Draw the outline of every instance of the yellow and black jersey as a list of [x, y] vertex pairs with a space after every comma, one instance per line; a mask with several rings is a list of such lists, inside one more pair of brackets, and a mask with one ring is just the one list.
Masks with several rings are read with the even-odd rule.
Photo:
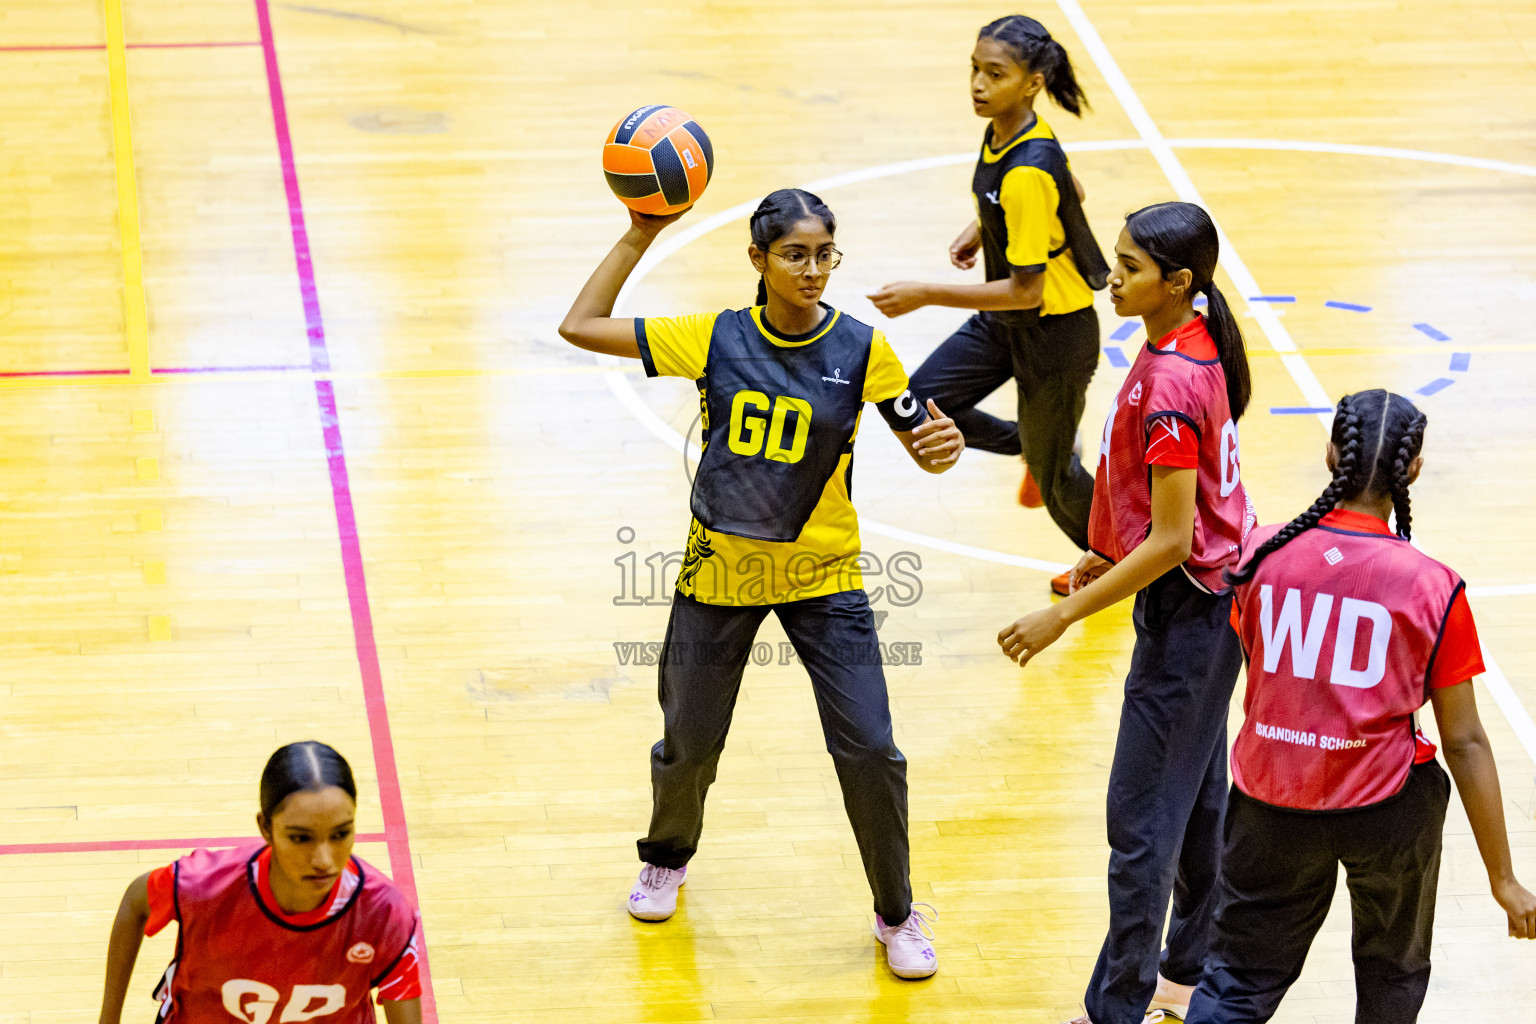
[[908, 377], [882, 333], [829, 307], [817, 329], [799, 337], [779, 334], [763, 317], [763, 307], [679, 317], [635, 319], [636, 336], [647, 375], [692, 378], [699, 388], [703, 426], [703, 452], [691, 498], [693, 521], [677, 590], [704, 603], [730, 605], [779, 603], [861, 588], [859, 523], [850, 498], [853, 444], [864, 402], [874, 402], [894, 430], [910, 430], [928, 417], [908, 390]]
[[1109, 268], [1084, 216], [1072, 182], [1067, 157], [1048, 124], [1036, 115], [1029, 126], [994, 150], [991, 125], [987, 129], [973, 178], [973, 192], [982, 238], [986, 278], [990, 281], [1009, 277], [1014, 269], [1045, 273], [1041, 312], [1042, 316], [1069, 313], [1092, 305], [1092, 292], [1105, 287]]

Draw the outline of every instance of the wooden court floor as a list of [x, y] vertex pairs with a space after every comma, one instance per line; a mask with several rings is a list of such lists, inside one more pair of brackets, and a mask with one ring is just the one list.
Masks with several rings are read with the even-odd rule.
[[[707, 194], [626, 301], [626, 313], [659, 315], [746, 305], [753, 290], [740, 205], [780, 186], [822, 182], [846, 256], [828, 298], [886, 330], [910, 370], [961, 319], [954, 310], [883, 321], [861, 296], [888, 279], [949, 276], [944, 248], [969, 216], [968, 165], [982, 130], [966, 104], [965, 67], [976, 28], [1009, 9], [956, 0], [944, 4], [409, 0], [6, 0], [0, 17], [0, 650], [0, 1024], [94, 1021], [108, 927], [125, 882], [195, 844], [252, 836], [259, 768], [277, 743], [319, 737], [351, 757], [362, 789], [360, 852], [416, 891], [424, 914], [436, 1018], [446, 1021], [1054, 1022], [1073, 1016], [1106, 923], [1102, 800], [1131, 630], [1123, 607], [1087, 623], [1021, 673], [995, 650], [995, 631], [1042, 600], [1050, 567], [1074, 556], [1043, 515], [1013, 505], [1018, 464], [973, 452], [943, 478], [921, 476], [875, 429], [861, 442], [856, 491], [884, 641], [919, 646], [921, 662], [887, 669], [899, 740], [910, 762], [914, 889], [939, 909], [940, 974], [921, 984], [894, 980], [868, 931], [869, 900], [801, 668], [778, 661], [779, 628], [765, 627], [769, 664], [750, 670], [679, 915], [662, 927], [636, 924], [622, 910], [649, 807], [647, 749], [660, 733], [653, 674], [626, 646], [662, 638], [667, 580], [686, 534], [687, 469], [674, 444], [695, 412], [689, 385], [602, 366], [561, 342], [553, 327], [625, 221], [598, 173], [598, 145], [614, 119], [647, 101], [681, 105], [712, 133], [718, 170]], [[1069, 48], [1094, 108], [1082, 121], [1043, 110], [1074, 151], [1091, 221], [1107, 245], [1126, 211], [1197, 189], [1231, 239], [1222, 287], [1241, 301], [1257, 386], [1242, 432], [1244, 476], [1264, 522], [1290, 517], [1326, 483], [1318, 418], [1284, 411], [1374, 385], [1414, 394], [1431, 418], [1413, 523], [1424, 547], [1464, 573], [1495, 672], [1477, 685], [1503, 779], [1517, 869], [1536, 881], [1536, 550], [1529, 533], [1535, 455], [1536, 8], [1500, 2], [1226, 3], [1064, 0], [1029, 7]], [[1448, 824], [1427, 1022], [1530, 1022], [1536, 999], [1536, 946], [1508, 941], [1458, 804]], [[1277, 1021], [1338, 1024], [1354, 1019], [1346, 913], [1339, 905]], [[1084, 422], [1092, 437], [1135, 344], [1103, 302], [1104, 356]], [[149, 1019], [149, 992], [173, 945], [168, 932], [146, 943], [128, 1012]]]

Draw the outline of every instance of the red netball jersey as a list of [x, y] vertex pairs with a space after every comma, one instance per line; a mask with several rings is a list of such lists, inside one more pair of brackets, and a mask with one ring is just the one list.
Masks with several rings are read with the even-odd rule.
[[354, 856], [324, 905], [309, 914], [287, 915], [277, 906], [266, 879], [270, 855], [265, 845], [217, 851], [199, 850], [150, 875], [150, 935], [173, 919], [180, 923], [176, 955], [156, 996], [162, 1000], [161, 1021], [200, 1024], [232, 1019], [254, 1024], [316, 1020], [326, 1024], [374, 1024], [369, 994], [377, 986], [383, 999], [402, 1000], [420, 996], [416, 973], [417, 912], [384, 874]]
[[1100, 448], [1089, 527], [1090, 547], [1101, 556], [1117, 563], [1144, 541], [1151, 529], [1149, 464], [1163, 464], [1197, 469], [1197, 495], [1192, 549], [1184, 569], [1197, 584], [1214, 593], [1226, 591], [1220, 572], [1234, 562], [1243, 539], [1254, 523], [1254, 515], [1241, 481], [1237, 429], [1230, 413], [1224, 372], [1202, 316], [1141, 349], [1111, 407]]
[[[1384, 521], [1361, 513], [1333, 511], [1313, 527], [1264, 559], [1252, 580], [1235, 588], [1241, 638], [1248, 657], [1245, 719], [1232, 750], [1233, 781], [1244, 793], [1275, 806], [1309, 810], [1340, 810], [1374, 804], [1400, 791], [1414, 763], [1433, 758], [1435, 748], [1417, 734], [1414, 715], [1435, 688], [1459, 683], [1484, 671], [1479, 646], [1459, 575], [1389, 532]], [[1248, 556], [1281, 527], [1256, 529], [1245, 546]]]

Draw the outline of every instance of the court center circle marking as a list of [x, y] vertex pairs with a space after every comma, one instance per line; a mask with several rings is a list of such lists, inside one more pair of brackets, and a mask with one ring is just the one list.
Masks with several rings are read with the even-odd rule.
[[[1501, 172], [1536, 178], [1536, 166], [1467, 156], [1411, 149], [1324, 142], [1239, 138], [1186, 138], [1165, 140], [1172, 149], [1225, 149], [1315, 153], [1385, 158]], [[633, 292], [657, 266], [687, 246], [723, 226], [750, 216], [762, 199], [758, 197], [713, 214], [652, 247], [641, 260], [615, 300], [615, 316]], [[861, 531], [916, 545], [984, 561], [1056, 574], [1071, 568], [1065, 564], [955, 542], [860, 517]], [[674, 450], [696, 461], [702, 452], [664, 421], [645, 403], [619, 368], [625, 365], [618, 357], [598, 355], [605, 382], [616, 398], [649, 432]], [[818, 179], [800, 187], [815, 192], [904, 174], [975, 162], [976, 150], [884, 164]], [[1070, 153], [1150, 149], [1149, 143], [1141, 138], [1063, 143], [1063, 148]], [[1472, 597], [1488, 597], [1536, 594], [1536, 583], [1467, 588]]]

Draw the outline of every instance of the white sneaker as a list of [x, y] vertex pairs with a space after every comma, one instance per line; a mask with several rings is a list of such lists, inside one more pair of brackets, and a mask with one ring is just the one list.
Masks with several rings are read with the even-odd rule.
[[887, 926], [877, 913], [874, 933], [878, 940], [886, 946], [888, 965], [894, 974], [902, 978], [917, 979], [933, 976], [937, 969], [937, 956], [932, 944], [933, 934], [929, 926], [930, 918], [917, 910], [918, 906], [927, 907], [935, 921], [938, 915], [932, 906], [926, 903], [913, 905], [908, 917], [901, 925]]
[[[1143, 1024], [1162, 1024], [1166, 1019], [1171, 1020], [1175, 1020], [1179, 1018], [1165, 1018], [1165, 1013], [1161, 1010], [1154, 1010], [1147, 1013], [1144, 1018]], [[1085, 1014], [1065, 1023], [1068, 1024], [1093, 1024], [1090, 1018]]]
[[636, 919], [655, 922], [668, 920], [676, 911], [678, 889], [684, 884], [687, 868], [671, 869], [646, 863], [628, 899], [628, 912]]

